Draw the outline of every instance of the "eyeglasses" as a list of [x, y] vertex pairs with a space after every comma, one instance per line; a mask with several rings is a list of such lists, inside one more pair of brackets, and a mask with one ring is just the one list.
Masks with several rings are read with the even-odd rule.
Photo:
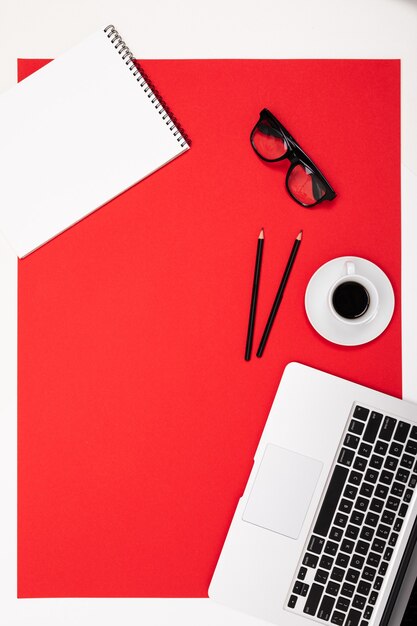
[[250, 140], [253, 148], [258, 156], [265, 161], [272, 162], [288, 159], [291, 163], [286, 176], [286, 187], [288, 192], [295, 201], [304, 207], [310, 208], [325, 200], [332, 200], [336, 197], [336, 193], [317, 167], [305, 153], [296, 141], [271, 112], [264, 108], [260, 113], [260, 118], [251, 133]]

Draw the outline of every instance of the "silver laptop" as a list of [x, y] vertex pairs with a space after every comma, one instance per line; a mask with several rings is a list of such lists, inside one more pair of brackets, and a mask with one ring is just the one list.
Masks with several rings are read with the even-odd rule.
[[291, 363], [286, 368], [254, 458], [254, 464], [245, 490], [239, 501], [209, 589], [209, 595], [212, 599], [282, 626], [306, 626], [312, 622], [342, 626], [387, 626], [417, 538], [417, 406], [299, 364]]

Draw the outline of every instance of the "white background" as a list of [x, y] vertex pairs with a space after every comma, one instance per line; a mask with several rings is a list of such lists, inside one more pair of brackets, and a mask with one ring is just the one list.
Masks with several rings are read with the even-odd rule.
[[[16, 58], [53, 58], [93, 31], [110, 23], [117, 27], [137, 58], [402, 58], [402, 159], [405, 167], [403, 174], [403, 397], [417, 401], [417, 334], [414, 330], [417, 318], [417, 282], [415, 278], [417, 252], [414, 240], [417, 230], [417, 127], [417, 0], [259, 0], [251, 2], [244, 0], [175, 0], [136, 0], [0, 0], [0, 92], [16, 83]], [[92, 626], [143, 624], [151, 626], [164, 624], [252, 626], [263, 623], [203, 599], [147, 600], [16, 600], [16, 418], [17, 260], [7, 244], [0, 238], [0, 502], [0, 623], [5, 626], [59, 626], [63, 625]], [[90, 59], [92, 71], [99, 60]]]

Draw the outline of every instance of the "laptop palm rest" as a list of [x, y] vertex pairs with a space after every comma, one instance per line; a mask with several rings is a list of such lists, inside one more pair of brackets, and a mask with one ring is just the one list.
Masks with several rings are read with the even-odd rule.
[[280, 447], [269, 443], [266, 448], [243, 514], [242, 519], [247, 522], [286, 536], [293, 539], [298, 538], [323, 466], [320, 461]]

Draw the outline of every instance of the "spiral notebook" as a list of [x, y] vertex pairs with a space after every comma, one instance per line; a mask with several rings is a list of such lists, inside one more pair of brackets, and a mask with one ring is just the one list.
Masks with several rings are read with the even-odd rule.
[[94, 34], [0, 97], [0, 170], [1, 174], [0, 229], [19, 256], [23, 257], [188, 149], [187, 139], [162, 100], [134, 60], [132, 53], [114, 27], [108, 26]]

